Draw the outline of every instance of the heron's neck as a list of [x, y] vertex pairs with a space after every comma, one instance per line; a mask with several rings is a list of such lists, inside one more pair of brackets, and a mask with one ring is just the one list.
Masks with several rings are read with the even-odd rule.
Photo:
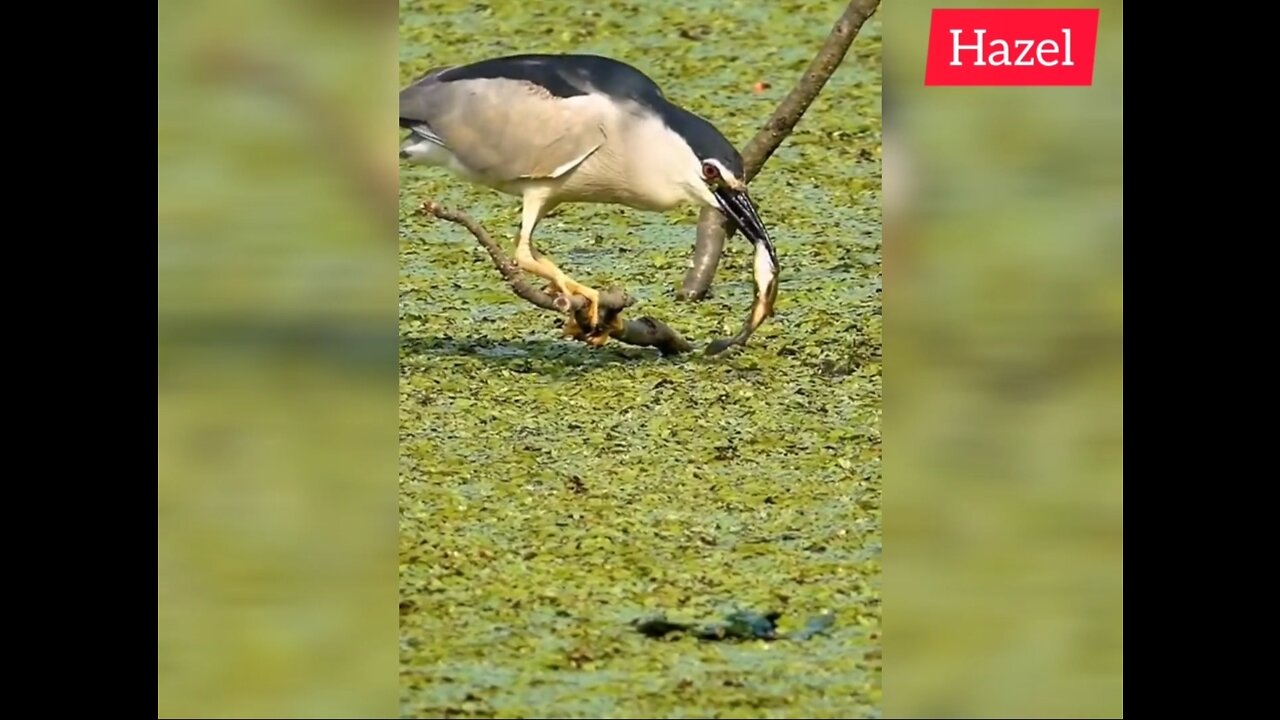
[[685, 142], [658, 118], [653, 116], [640, 116], [635, 122], [628, 145], [638, 151], [627, 153], [625, 174], [628, 194], [641, 206], [661, 211], [669, 210], [688, 203], [700, 204], [706, 202], [699, 188], [705, 193], [705, 186], [698, 175], [700, 165], [695, 155]]

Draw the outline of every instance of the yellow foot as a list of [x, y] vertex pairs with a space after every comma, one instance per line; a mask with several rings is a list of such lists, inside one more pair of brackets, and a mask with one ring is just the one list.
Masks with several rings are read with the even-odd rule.
[[573, 314], [569, 314], [562, 329], [562, 334], [564, 337], [576, 340], [584, 340], [586, 336], [585, 332], [577, 322]]
[[600, 347], [607, 343], [610, 338], [621, 334], [625, 327], [625, 323], [617, 313], [612, 316], [606, 327], [600, 328], [594, 331], [589, 331], [578, 323], [575, 316], [571, 314], [566, 319], [562, 332], [563, 336], [572, 339], [582, 341], [593, 347]]
[[600, 329], [599, 314], [599, 294], [596, 290], [580, 285], [574, 289], [577, 293], [586, 299], [587, 303], [587, 310], [589, 329], [595, 331]]
[[586, 329], [591, 330], [599, 329], [599, 292], [592, 288], [583, 285], [567, 278], [562, 278], [547, 286], [545, 290], [549, 295], [557, 296], [555, 302], [557, 309], [572, 315], [572, 295], [580, 295], [586, 302], [587, 315], [590, 326]]
[[586, 342], [593, 347], [600, 347], [607, 343], [610, 338], [621, 335], [625, 328], [625, 324], [619, 313], [614, 313], [610, 318], [606, 326], [598, 329], [586, 337]]

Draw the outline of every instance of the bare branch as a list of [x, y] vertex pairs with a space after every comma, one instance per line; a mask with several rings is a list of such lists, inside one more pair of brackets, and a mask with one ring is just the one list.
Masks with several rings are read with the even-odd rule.
[[[585, 299], [576, 295], [568, 297], [550, 294], [529, 283], [518, 268], [478, 223], [463, 212], [447, 209], [430, 200], [422, 202], [419, 212], [462, 225], [473, 235], [489, 254], [495, 266], [512, 288], [515, 294], [538, 307], [560, 313], [574, 312], [566, 322], [565, 335], [576, 340], [588, 341], [588, 334], [583, 330], [588, 324]], [[621, 312], [633, 304], [635, 300], [622, 289], [611, 288], [600, 292], [599, 312], [602, 325], [609, 328], [609, 336], [629, 345], [657, 348], [664, 356], [690, 352], [694, 347], [677, 332], [661, 321], [647, 317], [623, 320]]]
[[[881, 0], [851, 0], [822, 47], [796, 85], [742, 152], [746, 182], [750, 182], [793, 129], [843, 60], [853, 40], [863, 25], [874, 13]], [[680, 299], [699, 300], [706, 296], [720, 261], [726, 241], [735, 230], [725, 216], [717, 210], [705, 208], [699, 217], [692, 266], [687, 272], [679, 295]]]

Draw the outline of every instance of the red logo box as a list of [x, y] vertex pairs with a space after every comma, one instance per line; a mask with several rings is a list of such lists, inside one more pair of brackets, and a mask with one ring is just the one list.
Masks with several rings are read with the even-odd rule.
[[1093, 81], [1100, 9], [934, 9], [932, 13], [925, 80], [925, 86], [1091, 86]]

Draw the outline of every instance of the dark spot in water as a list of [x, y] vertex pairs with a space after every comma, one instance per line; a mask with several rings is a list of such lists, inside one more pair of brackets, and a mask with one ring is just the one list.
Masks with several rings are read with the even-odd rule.
[[639, 632], [651, 638], [660, 638], [677, 633], [686, 633], [703, 641], [784, 640], [805, 640], [826, 630], [834, 623], [834, 617], [828, 614], [816, 616], [808, 621], [804, 629], [790, 636], [778, 634], [777, 623], [783, 614], [777, 611], [761, 612], [739, 610], [727, 615], [723, 621], [701, 624], [670, 621], [663, 615], [633, 620], [631, 624]]

